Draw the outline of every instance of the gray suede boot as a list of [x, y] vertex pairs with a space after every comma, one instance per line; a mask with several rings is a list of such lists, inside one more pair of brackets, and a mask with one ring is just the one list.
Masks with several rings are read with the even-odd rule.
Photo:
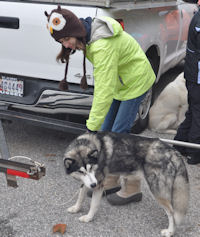
[[121, 186], [122, 188], [116, 193], [112, 194], [107, 197], [107, 201], [112, 205], [124, 205], [133, 202], [138, 202], [142, 200], [141, 186], [140, 179], [132, 176], [128, 176], [126, 177], [122, 177], [121, 180]]

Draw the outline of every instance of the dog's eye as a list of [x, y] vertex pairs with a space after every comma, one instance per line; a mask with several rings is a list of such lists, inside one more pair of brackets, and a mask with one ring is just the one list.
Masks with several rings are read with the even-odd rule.
[[78, 170], [79, 173], [83, 174], [85, 173], [81, 170]]
[[81, 167], [78, 171], [79, 173], [84, 174], [86, 173], [86, 169], [83, 167]]
[[92, 150], [88, 155], [88, 157], [97, 158], [98, 151], [96, 150]]

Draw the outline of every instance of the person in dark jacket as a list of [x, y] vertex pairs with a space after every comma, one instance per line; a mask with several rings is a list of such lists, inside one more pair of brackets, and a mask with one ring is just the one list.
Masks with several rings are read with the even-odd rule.
[[[189, 107], [185, 115], [185, 119], [179, 127], [176, 135], [174, 139], [176, 140], [194, 143], [200, 144], [200, 9], [193, 17], [190, 24], [188, 35], [187, 47], [186, 54], [184, 70], [184, 76], [186, 80], [186, 86], [188, 93], [188, 103]], [[175, 146], [176, 149], [184, 155], [188, 157], [187, 162], [189, 164], [196, 164], [200, 163], [200, 150], [198, 149], [181, 147], [179, 146]]]

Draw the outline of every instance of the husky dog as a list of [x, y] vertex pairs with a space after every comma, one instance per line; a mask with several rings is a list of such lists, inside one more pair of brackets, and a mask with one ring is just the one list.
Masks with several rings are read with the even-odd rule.
[[159, 132], [163, 133], [176, 134], [176, 131], [178, 127], [183, 121], [185, 118], [185, 114], [188, 108], [187, 95], [187, 90], [185, 84], [185, 80], [182, 72], [174, 81], [168, 84], [158, 97], [155, 102], [150, 109], [149, 114], [149, 129]]
[[161, 235], [167, 237], [173, 236], [177, 225], [180, 224], [186, 212], [189, 198], [189, 184], [187, 171], [181, 154], [172, 147], [156, 138], [148, 138], [127, 134], [122, 134], [107, 132], [99, 132], [95, 134], [91, 133], [86, 133], [76, 138], [68, 147], [64, 156], [64, 164], [66, 172], [84, 183], [82, 184], [76, 204], [67, 210], [71, 213], [77, 213], [80, 209], [86, 193], [87, 189], [93, 189], [93, 193], [89, 213], [78, 219], [83, 222], [88, 222], [92, 220], [98, 208], [103, 191], [103, 187], [104, 181], [107, 175], [124, 175], [124, 176], [136, 174], [140, 172], [146, 181], [153, 195], [158, 202], [164, 209], [168, 217], [169, 223], [168, 229], [161, 230]]

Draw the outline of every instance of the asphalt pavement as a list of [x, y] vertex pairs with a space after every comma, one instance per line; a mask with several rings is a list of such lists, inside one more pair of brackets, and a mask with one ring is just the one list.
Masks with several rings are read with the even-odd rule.
[[[17, 178], [19, 187], [15, 189], [7, 186], [4, 173], [0, 173], [0, 198], [1, 202], [0, 207], [0, 237], [57, 237], [61, 236], [74, 237], [160, 237], [160, 229], [167, 228], [168, 223], [168, 219], [163, 209], [161, 209], [153, 198], [145, 182], [142, 183], [143, 200], [138, 203], [132, 203], [125, 206], [112, 206], [107, 202], [105, 197], [101, 200], [101, 205], [93, 221], [89, 223], [82, 223], [77, 219], [88, 212], [90, 203], [90, 198], [86, 198], [85, 202], [81, 211], [76, 214], [71, 214], [67, 212], [67, 208], [71, 206], [76, 202], [78, 191], [80, 184], [69, 176], [66, 176], [63, 166], [63, 155], [67, 146], [75, 137], [75, 135], [70, 134], [39, 127], [35, 127], [19, 121], [10, 124], [6, 123], [3, 124], [4, 129], [11, 156], [25, 156], [44, 164], [46, 168], [46, 176], [38, 181], [27, 179]], [[178, 228], [175, 237], [200, 237], [200, 166], [190, 166], [186, 164], [188, 170], [190, 182], [190, 200], [188, 212], [183, 222]], [[162, 89], [180, 73], [183, 69], [183, 64], [182, 64], [163, 75], [156, 87], [155, 98], [160, 93]], [[53, 235], [53, 226], [60, 223], [67, 224], [66, 234], [62, 235], [57, 233]], [[168, 139], [173, 139], [173, 135], [160, 134], [145, 130], [142, 135], [150, 137], [158, 137]]]
[[[102, 200], [101, 205], [93, 221], [89, 223], [83, 223], [79, 222], [78, 218], [89, 210], [90, 198], [86, 198], [84, 205], [80, 213], [74, 214], [67, 213], [67, 208], [71, 206], [75, 203], [80, 184], [72, 178], [65, 174], [62, 161], [64, 152], [69, 142], [75, 137], [74, 135], [38, 127], [31, 126], [21, 122], [14, 122], [11, 124], [4, 124], [7, 141], [11, 155], [12, 156], [20, 155], [29, 157], [34, 160], [45, 164], [46, 170], [46, 176], [38, 181], [27, 179], [17, 178], [19, 187], [15, 189], [7, 186], [4, 174], [0, 173], [0, 197], [1, 201], [0, 208], [0, 237], [55, 237], [62, 236], [61, 234], [53, 234], [52, 229], [54, 225], [62, 223], [67, 225], [66, 233], [63, 236], [70, 237], [153, 237], [160, 236], [160, 229], [167, 228], [168, 222], [167, 216], [152, 197], [145, 183], [142, 184], [143, 200], [138, 203], [132, 203], [125, 206], [112, 206], [107, 202], [105, 196]], [[189, 173], [190, 183], [190, 203], [188, 212], [182, 224], [178, 227], [176, 237], [200, 237], [200, 166], [190, 166], [186, 164]], [[173, 139], [172, 135], [157, 134], [146, 130], [142, 135], [153, 137], [157, 137], [169, 139]]]

